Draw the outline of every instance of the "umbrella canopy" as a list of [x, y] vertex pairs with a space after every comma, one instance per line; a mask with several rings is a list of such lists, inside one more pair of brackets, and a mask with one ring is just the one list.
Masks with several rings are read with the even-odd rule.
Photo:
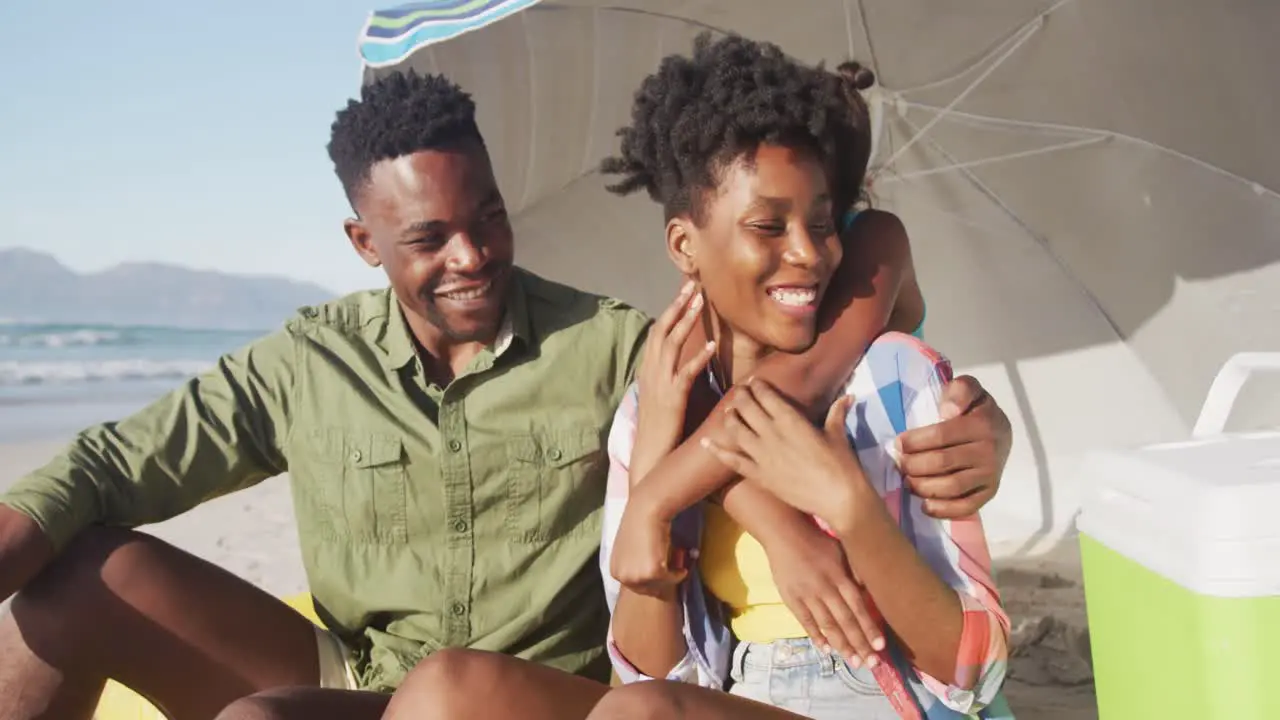
[[[1218, 367], [1235, 351], [1280, 349], [1280, 145], [1270, 137], [1280, 124], [1280, 95], [1272, 78], [1280, 63], [1280, 2], [1184, 0], [805, 0], [791, 4], [756, 0], [571, 0], [503, 3], [448, 0], [375, 13], [360, 41], [366, 80], [406, 67], [445, 74], [473, 93], [500, 181], [516, 223], [520, 263], [546, 276], [626, 299], [651, 312], [668, 303], [677, 279], [663, 252], [661, 211], [643, 195], [621, 200], [607, 193], [595, 168], [616, 146], [614, 131], [627, 121], [632, 93], [664, 54], [689, 51], [694, 35], [708, 28], [775, 42], [802, 61], [836, 63], [852, 56], [875, 69], [880, 84], [869, 92], [875, 123], [873, 202], [900, 215], [908, 228], [929, 310], [926, 336], [964, 371], [976, 374], [1008, 410], [1016, 428], [1016, 446], [1001, 494], [984, 513], [997, 552], [1025, 551], [1068, 530], [1079, 504], [1078, 461], [1087, 450], [1185, 438]], [[1280, 423], [1280, 383], [1257, 382], [1237, 414], [1236, 427]], [[416, 12], [414, 31], [386, 30]]]

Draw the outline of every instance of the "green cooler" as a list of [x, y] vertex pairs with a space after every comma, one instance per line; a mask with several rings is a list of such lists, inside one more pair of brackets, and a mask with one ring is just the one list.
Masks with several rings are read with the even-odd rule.
[[1280, 353], [1247, 353], [1232, 357], [1215, 380], [1190, 441], [1151, 446], [1128, 452], [1097, 453], [1086, 460], [1081, 474], [1088, 487], [1078, 523], [1100, 720], [1177, 719], [1280, 720], [1280, 432], [1225, 434], [1221, 431], [1236, 396], [1251, 371], [1280, 368]]

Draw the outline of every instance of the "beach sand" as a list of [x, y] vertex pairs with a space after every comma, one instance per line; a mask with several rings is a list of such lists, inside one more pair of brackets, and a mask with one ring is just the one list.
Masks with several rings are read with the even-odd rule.
[[[1035, 558], [997, 560], [999, 589], [1013, 621], [1015, 647], [1006, 692], [1017, 716], [1039, 720], [1092, 720], [1097, 718], [1088, 650], [1088, 639], [1078, 547], [1070, 538], [1049, 553]], [[144, 530], [235, 573], [271, 593], [281, 595], [306, 589], [287, 478], [281, 475], [249, 489], [210, 502], [186, 514]], [[8, 486], [19, 476], [47, 461], [60, 447], [60, 442], [0, 443], [0, 491]]]

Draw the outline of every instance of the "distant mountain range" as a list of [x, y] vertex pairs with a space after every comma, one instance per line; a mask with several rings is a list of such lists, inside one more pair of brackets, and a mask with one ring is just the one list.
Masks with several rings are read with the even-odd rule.
[[69, 269], [51, 255], [26, 249], [0, 249], [0, 320], [43, 323], [95, 323], [119, 325], [149, 325], [188, 328], [259, 330], [276, 328], [299, 307], [332, 299], [336, 294], [318, 285], [271, 276], [244, 276], [152, 263], [127, 263], [99, 272], [82, 274]]

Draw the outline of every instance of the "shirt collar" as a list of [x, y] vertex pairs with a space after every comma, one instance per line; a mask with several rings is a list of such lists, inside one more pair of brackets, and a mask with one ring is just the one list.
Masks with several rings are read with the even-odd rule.
[[[386, 293], [386, 318], [374, 342], [380, 350], [384, 365], [389, 369], [400, 370], [416, 358], [416, 347], [402, 309], [396, 298], [394, 290], [388, 289]], [[518, 340], [528, 345], [533, 343], [532, 327], [526, 291], [517, 270], [510, 279], [504, 317], [494, 342], [490, 347], [494, 357], [502, 356]]]

